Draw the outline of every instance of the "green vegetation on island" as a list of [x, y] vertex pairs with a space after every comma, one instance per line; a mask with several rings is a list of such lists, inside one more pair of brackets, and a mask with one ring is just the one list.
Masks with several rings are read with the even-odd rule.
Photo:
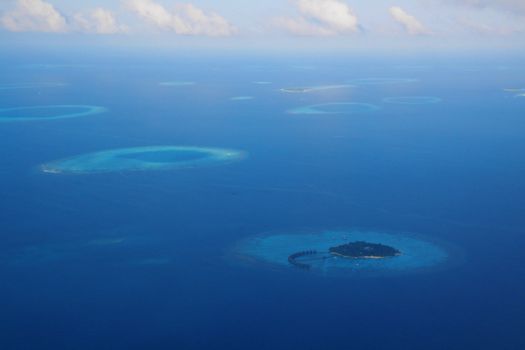
[[382, 244], [370, 243], [362, 241], [357, 241], [335, 247], [332, 247], [328, 250], [331, 254], [347, 258], [364, 259], [377, 259], [397, 256], [401, 254], [401, 252], [393, 247], [387, 246]]

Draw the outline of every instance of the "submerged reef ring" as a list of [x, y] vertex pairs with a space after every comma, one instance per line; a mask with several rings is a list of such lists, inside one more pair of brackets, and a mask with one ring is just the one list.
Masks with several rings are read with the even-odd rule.
[[252, 100], [255, 98], [252, 96], [234, 96], [236, 97], [231, 97], [230, 100], [235, 101], [243, 101]]
[[196, 84], [195, 82], [191, 81], [168, 81], [166, 82], [160, 82], [159, 84], [160, 86], [173, 87], [191, 86]]
[[29, 64], [21, 65], [20, 67], [24, 69], [51, 69], [70, 68], [89, 68], [93, 67], [93, 65], [83, 64], [54, 64], [39, 63], [35, 64]]
[[79, 174], [102, 173], [126, 171], [165, 170], [191, 168], [201, 167], [232, 162], [240, 160], [245, 157], [245, 153], [241, 151], [226, 149], [197, 147], [181, 146], [149, 146], [143, 147], [116, 149], [90, 153], [48, 163], [41, 166], [42, 171], [48, 173], [66, 173]]
[[48, 82], [46, 83], [20, 83], [4, 84], [0, 84], [0, 90], [22, 89], [43, 88], [63, 87], [69, 85], [65, 83], [56, 83]]
[[372, 104], [352, 102], [338, 102], [334, 103], [328, 103], [305, 106], [292, 109], [287, 113], [300, 115], [303, 114], [351, 114], [371, 112], [376, 111], [380, 109], [380, 107]]
[[507, 88], [503, 90], [506, 92], [510, 92], [516, 94], [513, 96], [518, 97], [525, 97], [525, 88]]
[[419, 81], [417, 80], [419, 79], [407, 78], [357, 78], [359, 79], [354, 79], [349, 81], [350, 84], [361, 85], [383, 85], [396, 84], [411, 83]]
[[42, 106], [37, 106], [17, 107], [0, 109], [0, 122], [36, 121], [37, 120], [50, 120], [74, 118], [98, 114], [108, 111], [105, 107], [85, 105], [44, 105]]
[[[349, 231], [323, 231], [316, 233], [306, 233], [302, 234], [286, 233], [256, 236], [243, 241], [236, 247], [236, 254], [243, 258], [248, 258], [253, 261], [285, 267], [296, 267], [326, 273], [372, 272], [371, 273], [405, 272], [430, 268], [445, 262], [448, 258], [448, 253], [444, 248], [432, 242], [411, 234], [396, 234], [377, 232]], [[364, 256], [348, 257], [334, 254], [333, 250], [350, 245], [362, 245], [364, 249], [374, 248], [383, 252], [380, 256]]]
[[353, 85], [346, 84], [342, 84], [340, 85], [325, 85], [321, 86], [305, 87], [297, 87], [281, 88], [280, 90], [281, 92], [290, 93], [305, 93], [337, 89], [349, 88], [356, 87]]
[[442, 102], [442, 98], [431, 96], [401, 96], [399, 97], [388, 97], [383, 99], [383, 102], [388, 103], [395, 104], [414, 105], [433, 104]]

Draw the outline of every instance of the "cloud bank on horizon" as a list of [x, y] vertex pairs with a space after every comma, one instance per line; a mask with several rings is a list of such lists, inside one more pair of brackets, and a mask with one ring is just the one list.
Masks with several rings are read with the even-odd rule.
[[171, 12], [162, 5], [151, 0], [129, 0], [125, 2], [127, 9], [137, 14], [143, 20], [155, 26], [160, 29], [171, 31], [181, 35], [230, 36], [236, 32], [236, 28], [232, 25], [223, 17], [215, 13], [207, 13], [203, 10], [192, 4], [176, 4]]
[[482, 8], [495, 8], [510, 11], [515, 11], [520, 12], [525, 16], [525, 1], [521, 0], [444, 0], [450, 3], [454, 3], [456, 4], [470, 6], [474, 6]]
[[405, 29], [408, 34], [413, 35], [418, 35], [431, 34], [425, 27], [418, 19], [413, 16], [409, 14], [400, 7], [394, 6], [389, 9], [390, 13], [394, 20], [398, 22]]
[[[115, 34], [154, 33], [163, 32], [186, 36], [226, 37], [238, 35], [270, 35], [276, 31], [287, 33], [292, 36], [331, 37], [359, 36], [365, 33], [388, 37], [396, 36], [426, 36], [483, 35], [502, 36], [525, 35], [525, 0], [396, 0], [401, 5], [384, 0], [365, 3], [354, 0], [290, 0], [282, 13], [274, 13], [265, 18], [254, 12], [254, 18], [228, 18], [224, 14], [210, 10], [201, 5], [173, 0], [110, 0], [103, 5], [110, 7], [82, 8], [84, 1], [75, 2], [78, 9], [69, 14], [60, 8], [60, 3], [64, 4], [64, 0], [6, 0], [5, 5], [0, 4], [0, 27], [8, 32], [84, 33], [99, 34]], [[260, 24], [259, 29], [245, 28], [234, 23], [239, 19]], [[236, 6], [251, 7], [242, 0], [231, 0], [230, 9]], [[278, 0], [268, 0], [268, 8], [273, 8], [271, 3]], [[191, 0], [198, 3], [204, 0]]]
[[326, 36], [357, 32], [359, 30], [358, 25], [358, 18], [350, 7], [342, 1], [334, 0], [298, 0], [295, 4], [300, 16], [292, 17], [285, 17], [277, 18], [275, 24], [293, 34], [310, 36], [313, 35]]
[[127, 27], [118, 23], [113, 13], [106, 9], [98, 8], [82, 13], [75, 13], [68, 19], [63, 15], [50, 3], [43, 0], [17, 0], [14, 7], [1, 15], [0, 20], [0, 24], [5, 29], [12, 32], [36, 32], [63, 33], [71, 31], [80, 31], [89, 33], [104, 34], [113, 34], [127, 31]]
[[18, 0], [15, 7], [11, 10], [7, 12], [0, 18], [0, 22], [5, 29], [15, 32], [33, 31], [40, 32], [66, 32], [67, 24], [65, 19], [51, 4], [44, 1], [36, 0]]

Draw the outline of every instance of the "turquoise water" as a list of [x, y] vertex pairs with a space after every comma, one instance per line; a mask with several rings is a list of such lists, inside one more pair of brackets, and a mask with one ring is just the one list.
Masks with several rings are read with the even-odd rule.
[[107, 109], [99, 106], [79, 105], [48, 105], [46, 106], [30, 106], [6, 108], [0, 109], [0, 122], [16, 122], [25, 121], [48, 120], [75, 118], [89, 116], [103, 113], [107, 111]]
[[418, 79], [412, 78], [393, 78], [377, 77], [374, 77], [370, 78], [363, 78], [353, 79], [349, 81], [350, 84], [361, 85], [384, 85], [397, 84], [414, 83], [418, 81]]
[[[525, 350], [525, 279], [524, 250], [525, 204], [525, 97], [515, 97], [525, 85], [524, 57], [398, 57], [368, 55], [269, 57], [137, 53], [101, 52], [94, 57], [79, 53], [20, 55], [9, 60], [0, 54], [0, 83], [64, 81], [65, 87], [10, 89], [0, 91], [0, 109], [21, 106], [49, 106], [40, 110], [24, 110], [35, 120], [0, 124], [0, 223], [0, 313], [0, 350], [106, 349], [119, 350], [284, 349], [471, 350]], [[287, 256], [302, 249], [319, 249], [357, 239], [378, 242], [398, 248], [404, 255], [386, 260], [312, 259], [309, 273], [288, 265]], [[295, 94], [279, 92], [280, 87], [351, 83], [356, 87]], [[107, 113], [77, 118], [45, 120], [39, 118], [88, 111], [82, 108], [48, 108], [62, 105], [105, 106]], [[401, 105], [383, 102], [384, 97], [437, 96], [442, 103]], [[194, 86], [166, 87], [158, 83], [173, 80], [197, 81]], [[254, 96], [253, 101], [231, 102], [234, 96]], [[306, 106], [308, 114], [289, 114], [290, 109]]]
[[168, 82], [163, 82], [159, 83], [159, 85], [169, 87], [178, 87], [191, 86], [196, 84], [195, 82], [191, 81], [166, 81]]
[[252, 100], [255, 98], [252, 96], [236, 96], [231, 98], [232, 101], [243, 101]]
[[333, 90], [343, 89], [350, 88], [354, 87], [354, 85], [346, 84], [338, 84], [334, 85], [321, 85], [317, 86], [299, 87], [289, 87], [280, 89], [281, 92], [290, 93], [304, 93], [319, 92]]
[[[242, 242], [236, 250], [240, 255], [251, 257], [262, 263], [268, 263], [290, 268], [296, 268], [287, 261], [290, 255], [297, 252], [315, 250], [318, 254], [305, 260], [311, 267], [313, 271], [328, 273], [368, 272], [373, 273], [404, 272], [417, 271], [445, 263], [448, 257], [447, 251], [435, 243], [414, 235], [348, 230], [350, 231], [323, 231], [315, 233], [294, 234], [290, 233], [256, 236]], [[350, 259], [332, 256], [328, 253], [329, 248], [356, 241], [363, 241], [391, 246], [401, 252], [400, 256], [382, 259]]]
[[399, 97], [388, 97], [383, 99], [383, 102], [387, 103], [398, 104], [414, 105], [425, 104], [433, 104], [442, 102], [442, 98], [431, 96], [403, 96]]
[[306, 106], [294, 108], [289, 110], [289, 114], [352, 114], [372, 112], [376, 111], [381, 108], [377, 106], [372, 104], [365, 103], [351, 102], [336, 102], [332, 103], [326, 103]]
[[208, 153], [197, 150], [185, 150], [181, 150], [151, 151], [140, 152], [136, 152], [124, 153], [117, 156], [119, 158], [131, 159], [143, 162], [150, 163], [172, 163], [192, 161], [204, 158], [209, 157]]
[[27, 83], [18, 83], [4, 84], [0, 84], [0, 90], [22, 89], [39, 89], [43, 88], [60, 87], [64, 87], [68, 85], [66, 83], [54, 82], [29, 82]]
[[144, 147], [117, 149], [103, 151], [75, 156], [67, 159], [59, 160], [44, 164], [40, 168], [47, 173], [102, 173], [120, 171], [155, 170], [163, 170], [198, 167], [230, 162], [242, 159], [245, 155], [241, 151], [211, 148], [178, 146], [150, 146]]

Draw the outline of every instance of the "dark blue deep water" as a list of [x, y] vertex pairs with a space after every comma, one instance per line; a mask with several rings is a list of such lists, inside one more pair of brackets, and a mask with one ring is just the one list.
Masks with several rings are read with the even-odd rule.
[[[380, 58], [364, 56], [308, 57], [205, 56], [116, 54], [111, 57], [12, 53], [0, 60], [0, 83], [12, 88], [0, 89], [0, 108], [46, 105], [90, 105], [107, 107], [106, 113], [69, 119], [0, 123], [0, 346], [1, 350], [38, 349], [442, 349], [525, 349], [525, 98], [503, 89], [525, 87], [525, 66], [519, 56], [474, 58], [466, 56]], [[311, 231], [329, 229], [356, 229], [419, 234], [449, 246], [450, 261], [438, 269], [388, 276], [334, 277], [243, 261], [231, 251], [241, 239], [268, 232]], [[46, 174], [38, 169], [42, 163], [100, 150], [151, 145], [176, 145], [227, 148], [245, 151], [249, 155], [242, 161], [203, 168], [80, 175]], [[294, 108], [335, 102], [353, 102], [377, 105], [380, 109], [355, 113], [297, 115], [286, 112]], [[280, 92], [281, 88], [338, 85], [369, 78], [402, 78], [410, 81], [293, 93]], [[428, 104], [385, 104], [384, 97], [438, 96], [443, 102]], [[171, 81], [196, 82], [192, 84], [159, 85]], [[250, 99], [231, 99], [238, 96], [254, 96]]]

